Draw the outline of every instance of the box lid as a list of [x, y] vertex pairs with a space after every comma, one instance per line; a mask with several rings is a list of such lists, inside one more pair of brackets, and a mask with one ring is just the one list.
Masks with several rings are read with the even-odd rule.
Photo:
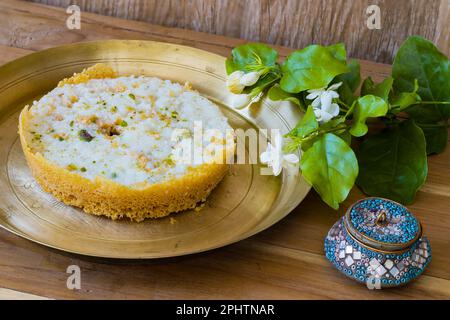
[[381, 198], [367, 198], [354, 203], [348, 210], [344, 219], [345, 226], [350, 234], [359, 241], [368, 247], [377, 250], [396, 251], [405, 250], [420, 238], [422, 232], [420, 224], [408, 209], [402, 205], [394, 201]]

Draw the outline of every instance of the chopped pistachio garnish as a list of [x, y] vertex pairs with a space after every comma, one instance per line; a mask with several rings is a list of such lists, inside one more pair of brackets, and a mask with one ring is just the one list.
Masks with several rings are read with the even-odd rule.
[[88, 142], [93, 141], [91, 140], [95, 138], [86, 131], [88, 130], [82, 129], [79, 132], [79, 136], [80, 140]]
[[40, 141], [42, 137], [42, 135], [37, 133], [34, 133], [33, 139], [31, 140], [36, 141]]
[[165, 159], [164, 158], [163, 163], [166, 165], [171, 167], [175, 165], [175, 164], [174, 160], [170, 157], [169, 157]]
[[77, 166], [73, 164], [69, 164], [67, 167], [68, 170], [70, 171], [74, 171], [78, 169], [78, 168]]

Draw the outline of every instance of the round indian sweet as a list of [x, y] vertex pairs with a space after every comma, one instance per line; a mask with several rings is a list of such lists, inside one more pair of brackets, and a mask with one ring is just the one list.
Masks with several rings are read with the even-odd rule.
[[82, 208], [87, 213], [106, 216], [115, 219], [127, 217], [134, 221], [166, 216], [171, 213], [193, 208], [207, 197], [226, 174], [228, 167], [224, 159], [234, 151], [234, 141], [229, 139], [232, 130], [218, 106], [192, 89], [188, 84], [184, 85], [153, 77], [128, 75], [119, 77], [110, 66], [99, 64], [60, 82], [57, 87], [37, 101], [22, 110], [19, 123], [19, 133], [23, 150], [32, 174], [43, 190], [50, 193], [66, 204]]

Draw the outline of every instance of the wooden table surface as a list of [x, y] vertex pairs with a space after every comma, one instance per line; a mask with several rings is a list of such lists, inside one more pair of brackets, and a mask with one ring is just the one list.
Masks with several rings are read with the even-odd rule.
[[[364, 286], [349, 280], [334, 269], [323, 256], [323, 240], [328, 230], [352, 202], [364, 196], [356, 187], [337, 213], [323, 204], [315, 193], [311, 192], [298, 208], [271, 228], [241, 242], [208, 252], [171, 259], [133, 261], [100, 259], [74, 255], [47, 248], [0, 229], [0, 298], [13, 298], [148, 299], [343, 299], [428, 299], [433, 298], [450, 299], [450, 147], [443, 154], [429, 157], [429, 175], [426, 183], [418, 193], [416, 201], [410, 208], [422, 222], [433, 249], [433, 259], [423, 276], [405, 287], [385, 290], [369, 290]], [[143, 39], [170, 42], [192, 46], [227, 56], [234, 46], [241, 44], [241, 40], [123, 20], [83, 12], [81, 30], [67, 30], [65, 23], [68, 15], [61, 9], [19, 1], [3, 0], [0, 4], [0, 65], [31, 52], [62, 44], [99, 39]], [[371, 75], [378, 80], [390, 72], [390, 66], [361, 61], [363, 75]], [[81, 290], [68, 290], [66, 286], [67, 277], [66, 268], [75, 264], [81, 268]], [[278, 47], [283, 56], [288, 54], [290, 49]]]

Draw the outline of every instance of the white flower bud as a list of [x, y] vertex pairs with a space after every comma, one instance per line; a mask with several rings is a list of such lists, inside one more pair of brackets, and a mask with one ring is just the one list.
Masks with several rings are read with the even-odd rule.
[[260, 73], [258, 72], [253, 71], [245, 74], [240, 78], [240, 84], [246, 86], [251, 86], [255, 84], [258, 80], [260, 76]]
[[229, 91], [235, 94], [240, 94], [243, 90], [245, 88], [245, 84], [241, 84], [241, 78], [246, 74], [242, 71], [236, 71], [228, 75], [226, 82], [227, 87]]
[[231, 103], [232, 106], [237, 109], [241, 109], [249, 105], [251, 99], [250, 95], [244, 94], [236, 94], [232, 96]]

